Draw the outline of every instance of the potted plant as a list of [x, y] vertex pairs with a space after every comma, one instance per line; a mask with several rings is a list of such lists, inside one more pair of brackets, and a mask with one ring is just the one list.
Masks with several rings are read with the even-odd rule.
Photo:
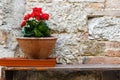
[[42, 8], [40, 8], [36, 7], [32, 9], [32, 13], [28, 14], [25, 15], [22, 23], [21, 24], [22, 31], [23, 37], [17, 37], [17, 40], [19, 45], [22, 49], [22, 50], [28, 58], [36, 59], [40, 59], [49, 58], [47, 57], [51, 54], [56, 42], [57, 38], [52, 36], [51, 35], [51, 31], [47, 23], [47, 21], [49, 18], [49, 14], [45, 13], [42, 12]]

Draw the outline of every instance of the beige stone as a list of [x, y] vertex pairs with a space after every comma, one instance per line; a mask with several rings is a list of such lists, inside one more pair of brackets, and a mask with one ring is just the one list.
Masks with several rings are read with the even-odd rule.
[[102, 55], [102, 53], [104, 53], [106, 48], [105, 47], [105, 43], [104, 43], [97, 41], [81, 41], [79, 49], [82, 56], [89, 56], [94, 55], [92, 56]]
[[67, 0], [70, 2], [104, 2], [106, 0]]
[[86, 11], [88, 14], [88, 16], [93, 16], [97, 17], [102, 16], [118, 16], [119, 18], [120, 14], [120, 10], [116, 9], [108, 9], [96, 10], [91, 10], [87, 9]]
[[87, 10], [93, 9], [98, 10], [104, 9], [105, 4], [101, 3], [88, 3], [85, 8]]
[[120, 10], [120, 0], [106, 0], [106, 8], [110, 9], [119, 10]]
[[5, 45], [7, 44], [8, 35], [7, 37], [8, 33], [4, 31], [0, 31], [0, 44]]
[[120, 57], [120, 50], [108, 50], [106, 53], [107, 56], [114, 57]]
[[45, 0], [26, 0], [28, 3], [29, 1], [32, 2], [43, 1]]
[[120, 50], [120, 42], [114, 41], [107, 41], [105, 42], [106, 46], [106, 51], [111, 50]]
[[120, 58], [118, 57], [111, 57], [99, 56], [95, 56], [93, 57], [86, 57], [85, 65], [86, 64], [120, 64]]

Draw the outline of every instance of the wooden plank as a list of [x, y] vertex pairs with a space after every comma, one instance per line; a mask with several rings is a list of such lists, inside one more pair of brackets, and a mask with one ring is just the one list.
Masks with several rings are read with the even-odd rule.
[[5, 71], [5, 80], [13, 80], [13, 71]]
[[84, 71], [87, 70], [85, 71], [94, 70], [120, 70], [120, 64], [113, 64], [115, 65], [111, 64], [83, 64], [69, 65], [58, 64], [54, 67], [4, 67], [5, 70], [61, 70], [59, 69], [70, 70], [68, 69], [73, 70]]
[[22, 67], [26, 66], [27, 67], [47, 67], [45, 66], [49, 67], [47, 66], [51, 67], [54, 67], [56, 63], [56, 59], [55, 58], [43, 59], [34, 59], [20, 58], [0, 58], [0, 66], [9, 66], [18, 67], [16, 66]]
[[120, 80], [119, 76], [120, 78], [120, 75], [117, 75], [120, 73], [117, 71], [105, 71], [103, 72], [102, 73], [102, 80]]

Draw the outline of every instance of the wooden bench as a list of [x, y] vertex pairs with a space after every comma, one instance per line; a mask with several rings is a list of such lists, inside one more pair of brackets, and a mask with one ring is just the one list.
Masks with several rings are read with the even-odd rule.
[[[50, 70], [68, 70], [83, 71], [103, 71], [104, 73], [103, 72], [103, 76], [102, 80], [120, 80], [120, 69], [120, 65], [116, 64], [81, 64], [77, 65], [79, 64], [75, 65], [76, 64], [72, 65], [68, 65], [58, 64], [54, 67], [3, 67], [2, 70], [2, 80], [13, 80], [13, 75], [16, 70], [25, 71], [26, 70], [37, 71], [41, 71], [45, 70], [43, 71]], [[115, 71], [117, 71], [117, 72], [119, 75], [119, 76], [114, 74]]]

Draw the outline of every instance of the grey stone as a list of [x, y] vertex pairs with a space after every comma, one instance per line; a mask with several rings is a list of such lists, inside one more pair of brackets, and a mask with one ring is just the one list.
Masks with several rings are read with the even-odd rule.
[[78, 49], [79, 47], [78, 41], [77, 40], [78, 36], [75, 34], [60, 34], [59, 33], [57, 42], [54, 55], [58, 56], [57, 57], [58, 64], [59, 63], [77, 63], [77, 58], [76, 58], [79, 53]]
[[112, 17], [97, 17], [99, 18], [94, 18], [90, 20], [89, 21], [88, 25], [89, 29], [89, 36], [90, 34], [89, 38], [91, 39], [102, 40], [117, 41], [120, 41], [120, 26], [119, 28], [120, 24], [120, 18]]
[[71, 33], [75, 33], [80, 31], [83, 30], [83, 31], [86, 30], [86, 27], [83, 26], [85, 26], [87, 22], [86, 21], [87, 17], [87, 13], [84, 11], [83, 10], [84, 4], [80, 3], [82, 4], [76, 4], [78, 3], [74, 4], [70, 4], [62, 2], [57, 2], [50, 5], [52, 5], [51, 7], [46, 5], [45, 7], [47, 8], [47, 12], [51, 14], [49, 22], [48, 22], [51, 29], [53, 29], [53, 30], [61, 33], [62, 32]]
[[16, 0], [4, 0], [2, 1], [3, 3], [3, 7], [2, 5], [3, 13], [3, 23], [6, 24], [11, 24], [14, 26], [11, 26], [15, 28], [16, 26], [17, 28], [20, 27], [20, 24], [22, 20], [25, 10], [24, 6], [25, 8], [25, 1], [23, 0], [18, 0], [20, 1]]

